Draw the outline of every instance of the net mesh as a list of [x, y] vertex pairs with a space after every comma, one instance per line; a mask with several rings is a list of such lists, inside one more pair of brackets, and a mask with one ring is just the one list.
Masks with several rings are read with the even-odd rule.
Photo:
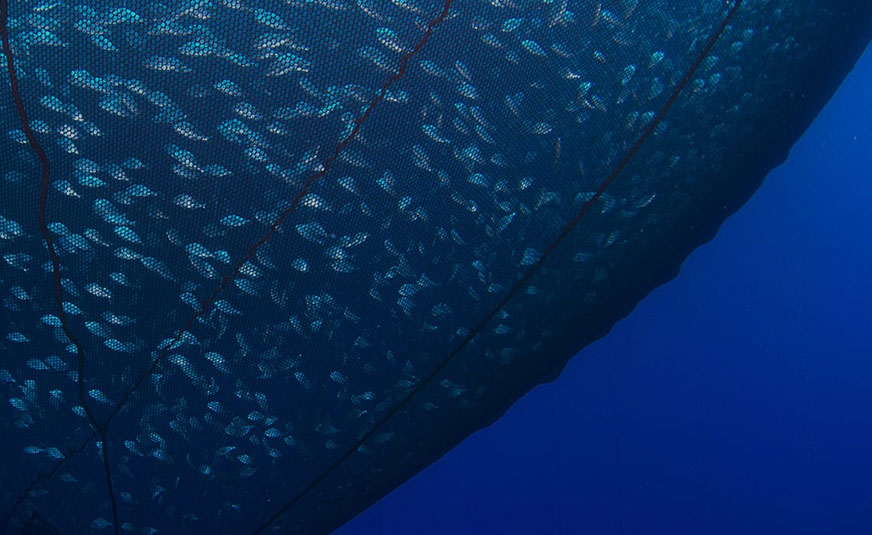
[[128, 2], [3, 2], [7, 60], [0, 87], [0, 214], [2, 309], [3, 448], [11, 462], [0, 466], [6, 529], [39, 521], [69, 533], [107, 532], [322, 533], [335, 528], [501, 413], [531, 386], [554, 377], [570, 355], [603, 333], [653, 287], [674, 275], [681, 260], [747, 198], [832, 92], [870, 36], [872, 7], [853, 2], [720, 1], [344, 0]]

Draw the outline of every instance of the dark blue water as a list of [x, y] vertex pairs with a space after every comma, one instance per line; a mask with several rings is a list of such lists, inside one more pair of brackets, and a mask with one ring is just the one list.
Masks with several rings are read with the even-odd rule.
[[756, 196], [724, 225], [714, 241], [691, 254], [678, 278], [654, 292], [606, 338], [577, 355], [557, 382], [534, 389], [495, 425], [475, 435], [346, 526], [342, 535], [390, 534], [499, 533], [573, 534], [578, 533], [868, 533], [872, 528], [872, 361], [869, 346], [872, 330], [872, 143], [871, 52], [867, 54], [781, 167], [772, 172]]
[[[716, 241], [693, 255], [679, 279], [654, 293], [612, 335], [584, 351], [557, 383], [535, 390], [497, 425], [472, 437], [438, 464], [350, 524], [342, 533], [852, 533], [869, 531], [870, 438], [865, 435], [868, 367], [864, 364], [866, 333], [872, 327], [867, 207], [869, 73], [843, 92], [793, 154], [795, 158], [772, 176], [761, 193], [728, 223]], [[275, 152], [289, 173], [272, 183], [246, 155], [234, 168], [241, 180], [198, 180], [190, 169], [160, 188], [152, 201], [131, 203], [129, 214], [145, 248], [159, 258], [134, 268], [107, 247], [73, 259], [72, 248], [61, 256], [67, 274], [82, 285], [113, 269], [130, 272], [131, 292], [119, 289], [114, 306], [140, 320], [127, 334], [86, 335], [83, 313], [75, 330], [84, 334], [82, 393], [61, 374], [38, 385], [41, 390], [68, 388], [66, 400], [85, 400], [85, 388], [106, 388], [89, 395], [103, 405], [91, 422], [97, 428], [138, 375], [151, 399], [139, 392], [104, 435], [102, 460], [96, 446], [82, 445], [68, 470], [81, 476], [74, 486], [62, 476], [46, 478], [32, 494], [33, 509], [61, 526], [63, 533], [109, 532], [107, 495], [123, 500], [113, 531], [243, 533], [296, 494], [343, 450], [327, 424], [358, 414], [341, 369], [347, 347], [357, 347], [353, 333], [329, 319], [333, 311], [310, 305], [304, 275], [293, 273], [271, 299], [282, 311], [281, 330], [273, 306], [252, 300], [257, 291], [236, 296], [245, 313], [234, 309], [235, 298], [215, 308], [246, 323], [220, 323], [218, 314], [189, 357], [202, 363], [206, 349], [223, 338], [222, 349], [239, 367], [214, 373], [221, 385], [199, 381], [186, 362], [155, 348], [193, 313], [186, 306], [205, 310], [196, 296], [211, 289], [227, 268], [192, 262], [184, 244], [203, 243], [209, 250], [227, 247], [221, 258], [239, 259], [285, 207], [288, 181], [298, 187], [310, 172], [301, 154], [314, 140], [336, 137], [324, 123]], [[41, 462], [48, 467], [44, 445], [67, 446], [76, 430], [89, 429], [85, 418], [40, 416], [38, 433], [5, 432], [6, 463], [0, 481], [11, 493], [24, 489]], [[181, 149], [165, 143], [164, 123], [128, 128], [128, 118], [108, 117], [105, 129], [124, 133], [88, 152], [102, 161], [131, 155], [165, 166]], [[341, 296], [356, 307], [367, 307], [359, 320], [361, 332], [389, 325], [390, 350], [401, 356], [425, 346], [419, 324], [393, 321], [400, 313], [387, 300], [383, 307]], [[263, 422], [269, 406], [281, 412], [287, 426], [249, 434], [273, 438], [292, 433], [302, 442], [325, 443], [322, 464], [295, 453], [287, 465], [266, 460], [280, 452], [265, 439], [243, 438], [242, 417]], [[55, 330], [59, 348], [39, 307], [53, 311], [50, 284], [40, 286], [33, 301], [40, 304], [9, 323], [7, 332], [36, 326], [32, 338], [44, 346], [19, 352], [25, 358], [72, 351]], [[283, 266], [299, 255], [312, 259], [311, 273], [338, 273], [320, 238], [297, 244], [300, 229], [270, 239], [271, 255]], [[374, 203], [370, 217], [384, 233], [398, 206], [438, 206], [439, 196], [403, 179], [390, 195], [409, 200]], [[49, 217], [62, 219], [79, 232], [100, 211], [86, 201], [51, 194]], [[209, 436], [187, 416], [205, 405], [218, 391], [236, 399]], [[32, 203], [11, 202], [9, 214], [27, 223], [33, 264], [46, 261]], [[316, 190], [337, 207], [336, 229], [353, 218], [358, 202], [343, 201], [338, 181], [316, 184]], [[358, 378], [386, 390], [413, 372], [386, 363]], [[283, 319], [303, 309], [323, 339], [300, 342], [282, 334], [294, 328]], [[372, 269], [317, 283], [332, 298], [348, 288], [365, 288], [373, 275]], [[405, 122], [409, 135], [389, 125], [398, 117], [391, 113], [373, 115], [366, 128], [398, 139], [417, 136], [418, 122]], [[417, 247], [418, 265], [439, 280], [452, 280], [455, 266]], [[559, 145], [537, 144], [555, 154], [545, 167], [524, 156], [524, 171], [540, 180], [557, 175]], [[283, 380], [265, 380], [298, 366], [311, 377], [327, 377], [309, 398], [310, 380], [291, 390]], [[352, 254], [363, 262], [381, 264], [394, 245], [371, 239]], [[84, 88], [66, 87], [60, 93], [90, 115], [100, 116], [96, 97]], [[231, 135], [196, 154], [204, 163], [239, 154]], [[207, 229], [220, 215], [242, 214], [261, 223], [219, 232]], [[22, 183], [13, 199], [35, 199], [39, 183], [22, 170], [3, 175]], [[390, 423], [410, 431], [399, 448], [425, 444], [415, 455], [426, 458], [431, 446], [401, 417]], [[464, 293], [445, 298], [460, 318], [474, 317], [479, 306]], [[389, 234], [399, 244], [415, 239], [417, 230], [406, 212]], [[282, 81], [257, 82], [256, 86], [278, 100], [299, 100], [305, 91], [298, 89], [280, 94]], [[191, 193], [210, 208], [188, 218], [189, 209], [169, 201], [181, 193]], [[431, 82], [421, 70], [402, 81], [419, 91], [412, 101], [426, 101]], [[491, 73], [485, 95], [510, 92], [515, 78]], [[74, 176], [70, 157], [52, 155], [52, 178]], [[178, 82], [169, 94], [185, 102], [207, 92]], [[530, 139], [503, 127], [519, 159]], [[161, 380], [145, 356], [177, 366]], [[19, 430], [30, 410], [21, 399], [6, 407], [17, 414]], [[606, 131], [601, 144], [626, 147], [635, 139], [627, 127], [623, 144]], [[456, 223], [452, 210], [433, 210], [444, 230]], [[75, 299], [88, 311], [102, 309], [97, 294]], [[396, 176], [413, 177], [420, 166], [405, 158]], [[457, 241], [444, 252], [484, 255]], [[128, 56], [120, 71], [139, 71], [140, 55]], [[546, 217], [537, 217], [543, 228], [518, 223], [530, 236], [552, 224]], [[506, 262], [497, 262], [497, 281], [515, 276]], [[456, 48], [431, 44], [449, 65]], [[399, 455], [372, 467], [402, 470]], [[301, 500], [294, 511], [303, 519], [317, 509]], [[209, 124], [214, 110], [197, 107], [196, 121]], [[63, 79], [72, 65], [44, 60]], [[549, 92], [540, 104], [549, 109], [565, 99]], [[374, 143], [372, 162], [394, 145]], [[446, 445], [464, 415], [444, 428]], [[194, 267], [200, 283], [180, 285]], [[377, 71], [365, 83], [376, 87], [384, 76]], [[324, 398], [345, 401], [320, 411]], [[205, 517], [194, 529], [188, 510]], [[105, 493], [104, 470], [117, 492]], [[146, 72], [144, 79], [159, 86], [160, 75]], [[251, 473], [238, 465], [266, 461]], [[536, 316], [527, 317], [526, 330], [536, 330]], [[578, 232], [595, 232], [587, 217]], [[161, 221], [184, 221], [179, 232]], [[129, 47], [147, 50], [129, 33]], [[396, 302], [408, 315], [412, 300]], [[598, 155], [593, 165], [611, 168]], [[164, 178], [150, 170], [135, 175]], [[320, 356], [302, 361], [302, 351]]]

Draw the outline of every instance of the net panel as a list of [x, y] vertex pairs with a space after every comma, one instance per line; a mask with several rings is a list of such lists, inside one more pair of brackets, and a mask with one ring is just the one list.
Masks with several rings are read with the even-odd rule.
[[[4, 361], [4, 445], [21, 463], [3, 467], [4, 501], [17, 523], [33, 512], [64, 531], [249, 533], [255, 531], [328, 532], [495, 417], [532, 385], [552, 377], [570, 355], [601, 334], [649, 290], [673, 274], [682, 258], [747, 197], [836, 85], [868, 36], [871, 8], [844, 3], [724, 2], [452, 2], [339, 2], [229, 2], [11, 3], [7, 28], [23, 105], [51, 166], [46, 221], [59, 257], [61, 312], [55, 306], [53, 277], [36, 210], [40, 169], [16, 115], [8, 84], [2, 94], [3, 213]], [[699, 57], [701, 62], [669, 113], [584, 219], [505, 307], [497, 307], [632, 148]], [[735, 7], [740, 7], [710, 52], [702, 49]], [[102, 474], [108, 459], [116, 513]], [[805, 70], [812, 63], [829, 69], [812, 79]], [[459, 351], [432, 380], [423, 381], [459, 347]]]

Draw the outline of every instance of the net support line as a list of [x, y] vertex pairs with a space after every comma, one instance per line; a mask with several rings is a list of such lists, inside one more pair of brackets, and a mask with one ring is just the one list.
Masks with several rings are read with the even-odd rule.
[[660, 124], [665, 116], [713, 48], [742, 5], [743, 0], [735, 0], [720, 24], [713, 32], [702, 49], [663, 105], [632, 147], [628, 150], [609, 175], [602, 181], [595, 194], [581, 208], [546, 249], [542, 255], [507, 292], [504, 296], [470, 331], [453, 350], [449, 353], [412, 389], [386, 413], [346, 451], [299, 492], [256, 528], [252, 531], [251, 535], [261, 534], [271, 525], [291, 509], [356, 452], [430, 383], [484, 328], [497, 313], [524, 287], [549, 257], [585, 216], [634, 157]]

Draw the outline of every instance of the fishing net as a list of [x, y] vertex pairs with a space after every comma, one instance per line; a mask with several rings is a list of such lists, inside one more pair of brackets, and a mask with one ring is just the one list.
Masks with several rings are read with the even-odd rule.
[[675, 275], [682, 260], [750, 196], [830, 96], [871, 37], [872, 4], [854, 1], [420, 0], [366, 0], [21, 1], [1, 0], [4, 58], [0, 89], [0, 241], [2, 444], [3, 529], [10, 532], [113, 533], [324, 533], [334, 529], [488, 423], [532, 387], [556, 377], [569, 357], [603, 334], [653, 288]]

